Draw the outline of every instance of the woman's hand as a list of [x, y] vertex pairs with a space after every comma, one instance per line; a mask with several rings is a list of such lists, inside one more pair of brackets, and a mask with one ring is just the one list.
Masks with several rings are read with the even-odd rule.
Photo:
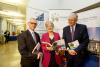
[[46, 46], [47, 50], [52, 51], [54, 49], [51, 47], [47, 47]]

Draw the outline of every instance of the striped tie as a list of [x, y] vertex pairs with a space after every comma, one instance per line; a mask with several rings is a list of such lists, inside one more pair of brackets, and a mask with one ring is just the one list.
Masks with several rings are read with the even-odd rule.
[[71, 32], [72, 40], [73, 42], [74, 34], [74, 27], [72, 25], [71, 30], [72, 28]]
[[37, 43], [36, 39], [35, 34], [36, 33], [32, 32], [32, 36], [34, 41], [36, 42], [34, 43]]

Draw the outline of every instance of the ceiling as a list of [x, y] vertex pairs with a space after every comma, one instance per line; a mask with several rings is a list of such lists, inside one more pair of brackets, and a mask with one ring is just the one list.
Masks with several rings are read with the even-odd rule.
[[28, 3], [28, 7], [36, 8], [37, 9], [46, 10], [51, 9], [49, 10], [53, 9], [51, 10], [55, 9], [53, 10], [58, 9], [60, 10], [61, 8], [62, 10], [65, 9], [63, 10], [72, 9], [74, 11], [81, 9], [96, 3], [100, 2], [100, 0], [29, 0]]
[[80, 9], [88, 6], [95, 3], [100, 2], [100, 0], [90, 0], [92, 1], [88, 0], [87, 1], [81, 0], [75, 0], [77, 1], [69, 0], [0, 0], [0, 10], [6, 9], [4, 10], [10, 10], [18, 12], [25, 15], [26, 13], [26, 9], [27, 3], [29, 6], [33, 6], [34, 8], [41, 9], [46, 9], [44, 8], [49, 9], [72, 9], [73, 11], [78, 10]]
[[26, 10], [25, 12], [26, 8], [26, 5], [28, 0], [0, 0], [0, 10], [9, 10], [18, 12], [22, 14], [26, 14]]
[[[15, 19], [16, 21], [16, 19], [20, 20], [24, 20], [22, 22], [26, 21], [25, 20], [26, 14], [26, 5], [28, 0], [0, 0], [0, 15], [1, 17], [5, 17], [7, 19], [12, 19], [12, 20]], [[11, 20], [9, 21], [13, 22]]]
[[[29, 7], [33, 7], [33, 8], [45, 10], [46, 9], [50, 10], [51, 9], [73, 9], [71, 10], [76, 11], [80, 9], [88, 6], [96, 3], [100, 2], [100, 0], [90, 0], [92, 1], [88, 0], [87, 1], [83, 0], [75, 0], [77, 1], [69, 0], [0, 0], [0, 11], [2, 11], [6, 12], [7, 15], [3, 14], [0, 14], [0, 16], [5, 17], [9, 19], [14, 19], [12, 18], [19, 19], [23, 19], [25, 22], [26, 14], [26, 8]], [[12, 13], [12, 11], [17, 13], [21, 15], [23, 16], [12, 16], [8, 15], [11, 11]]]

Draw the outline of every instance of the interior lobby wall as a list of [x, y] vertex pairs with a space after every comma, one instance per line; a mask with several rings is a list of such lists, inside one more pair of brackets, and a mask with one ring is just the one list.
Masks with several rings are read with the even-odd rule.
[[100, 41], [100, 7], [97, 8], [83, 12], [78, 14], [79, 15], [79, 19], [78, 23], [87, 25], [88, 29], [89, 35], [90, 40], [93, 40]]

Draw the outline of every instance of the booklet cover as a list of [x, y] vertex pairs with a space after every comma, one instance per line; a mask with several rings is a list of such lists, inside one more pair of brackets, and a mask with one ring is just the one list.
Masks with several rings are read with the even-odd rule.
[[74, 49], [78, 47], [79, 46], [79, 42], [80, 41], [76, 40], [72, 42], [70, 42], [68, 43], [69, 49], [73, 50]]
[[40, 48], [40, 43], [38, 42], [36, 46], [34, 48], [32, 52], [32, 53], [36, 53], [39, 52]]
[[51, 47], [55, 50], [66, 50], [64, 39], [60, 39], [62, 40], [58, 40], [54, 42], [51, 44], [47, 42], [42, 42], [43, 44], [47, 44], [47, 47]]

